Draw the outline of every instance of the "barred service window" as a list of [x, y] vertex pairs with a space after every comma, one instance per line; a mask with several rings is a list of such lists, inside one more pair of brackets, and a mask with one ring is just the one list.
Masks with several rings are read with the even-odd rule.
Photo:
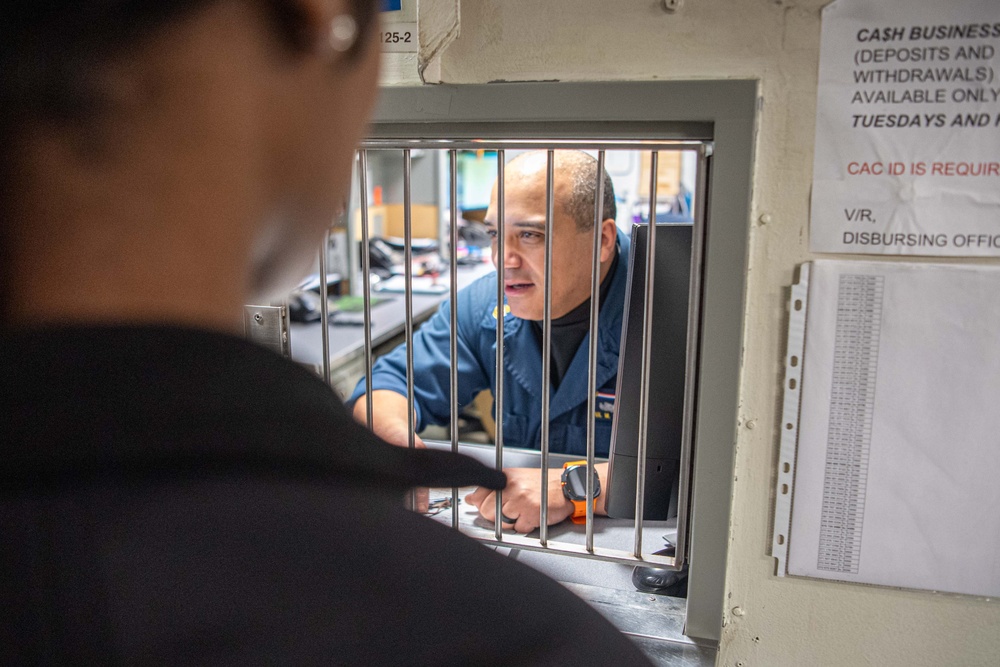
[[[571, 553], [580, 550], [605, 560], [681, 568], [686, 522], [676, 514], [685, 496], [693, 400], [685, 401], [698, 333], [697, 301], [688, 298], [700, 275], [699, 177], [709, 145], [699, 142], [453, 140], [432, 137], [424, 140], [369, 140], [359, 153], [355, 197], [326, 247], [325, 274], [305, 286], [326, 284], [330, 299], [326, 327], [293, 308], [292, 354], [306, 363], [326, 348], [332, 361], [323, 367], [343, 397], [376, 432], [399, 445], [442, 447], [471, 454], [526, 480], [538, 497], [536, 509], [498, 493], [479, 499], [472, 490], [432, 490], [428, 510], [473, 536], [498, 544]], [[563, 484], [564, 465], [581, 460], [597, 474], [578, 478], [587, 516], [573, 518], [549, 507], [550, 494]], [[594, 512], [629, 521], [598, 520], [596, 536]], [[385, 391], [404, 400], [378, 401]]]
[[[719, 639], [733, 425], [710, 419], [711, 414], [734, 415], [755, 93], [751, 83], [705, 84], [525, 84], [497, 86], [450, 86], [387, 90], [371, 134], [358, 151], [352, 197], [317, 255], [316, 275], [286, 301], [291, 356], [327, 378], [363, 422], [396, 445], [444, 448], [470, 455], [508, 472], [508, 489], [497, 494], [471, 489], [435, 489], [411, 495], [413, 508], [552, 574], [585, 597], [616, 607], [632, 605], [636, 589], [683, 596], [684, 587], [656, 586], [684, 581], [688, 599], [640, 613], [645, 624], [619, 619], [623, 631], [666, 642]], [[626, 595], [610, 605], [608, 589]], [[248, 321], [267, 312], [248, 308]]]

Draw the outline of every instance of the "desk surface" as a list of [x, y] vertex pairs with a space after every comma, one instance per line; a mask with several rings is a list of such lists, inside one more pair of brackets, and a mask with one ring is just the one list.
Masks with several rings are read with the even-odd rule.
[[[654, 664], [705, 667], [715, 664], [717, 651], [714, 647], [704, 646], [684, 634], [686, 619], [686, 600], [637, 592], [632, 582], [632, 564], [605, 561], [553, 552], [541, 552], [524, 549], [515, 544], [504, 546], [489, 544], [499, 553], [534, 568], [562, 583], [600, 612], [622, 631], [631, 634]], [[631, 551], [634, 546], [634, 521], [595, 516], [594, 525], [594, 541], [597, 548]], [[462, 500], [471, 489], [460, 489], [457, 511], [460, 531], [470, 536], [493, 541], [495, 525], [482, 519], [476, 508]], [[549, 545], [558, 548], [562, 545], [579, 548], [585, 545], [585, 527], [565, 521], [548, 528]], [[664, 522], [645, 521], [643, 528], [643, 552], [648, 553], [663, 547], [664, 538], [676, 539], [676, 519]], [[506, 466], [538, 467], [539, 452], [504, 448]], [[461, 444], [460, 451], [490, 465], [495, 452], [492, 447]], [[452, 525], [452, 509], [445, 509], [432, 518], [448, 526]], [[430, 499], [451, 498], [451, 489], [430, 489]], [[504, 531], [504, 541], [518, 537], [514, 531]], [[560, 455], [553, 455], [550, 465], [561, 465]], [[445, 448], [446, 443], [428, 442], [428, 446]], [[537, 530], [527, 537], [539, 537]]]
[[[385, 301], [373, 307], [371, 313], [373, 346], [385, 342], [405, 330], [405, 296], [402, 292], [375, 292], [376, 297]], [[290, 327], [290, 343], [292, 359], [298, 362], [318, 367], [322, 366], [322, 326], [319, 322], [307, 323], [291, 322]], [[363, 354], [364, 344], [364, 328], [355, 324], [348, 325], [338, 324], [332, 318], [329, 329], [331, 367], [336, 368], [359, 354]], [[443, 300], [449, 297], [449, 292], [442, 294], [413, 294], [413, 316], [415, 322], [423, 321], [432, 315]], [[493, 271], [492, 263], [485, 263], [477, 265], [458, 267], [458, 288], [463, 288], [477, 279]], [[447, 284], [448, 276], [443, 276], [442, 281]]]
[[[683, 665], [693, 667], [707, 667], [716, 663], [716, 647], [704, 645], [684, 634], [686, 619], [686, 600], [636, 591], [632, 581], [632, 565], [571, 556], [558, 553], [545, 553], [526, 550], [514, 546], [489, 546], [497, 552], [540, 571], [561, 583], [587, 602], [622, 631], [631, 635], [655, 665]], [[631, 549], [633, 545], [632, 522], [595, 516], [595, 545]], [[473, 506], [461, 501], [458, 507], [460, 530], [470, 536], [493, 539], [494, 525], [481, 519]], [[566, 521], [549, 528], [549, 544], [555, 547], [557, 543], [580, 545], [585, 543], [585, 528]], [[644, 543], [657, 549], [662, 543], [662, 536], [675, 531], [674, 522], [648, 522], [643, 532]], [[432, 518], [451, 526], [451, 511], [446, 509]], [[431, 499], [450, 497], [451, 489], [431, 489]], [[460, 498], [472, 489], [461, 489]], [[514, 531], [505, 531], [505, 536], [515, 536]]]
[[[634, 521], [630, 519], [615, 519], [603, 516], [595, 516], [595, 547], [630, 552], [634, 547]], [[676, 517], [666, 521], [644, 521], [643, 526], [643, 553], [647, 554], [664, 547], [664, 539], [676, 540]], [[463, 502], [459, 505], [460, 525], [463, 531], [475, 536], [491, 539], [495, 524], [483, 520], [474, 507]], [[549, 527], [549, 541], [578, 545], [585, 545], [585, 527], [566, 521]], [[521, 448], [504, 447], [504, 467], [538, 468], [540, 463], [540, 452]], [[459, 443], [459, 451], [492, 468], [495, 464], [495, 448], [491, 445]], [[549, 453], [549, 464], [550, 468], [559, 468], [566, 462], [580, 457]], [[565, 581], [575, 581], [579, 583], [596, 584], [599, 580], [585, 575], [581, 577], [555, 577]], [[428, 440], [424, 442], [429, 448], [450, 450], [450, 443]], [[450, 511], [446, 511], [437, 516], [451, 522]], [[451, 490], [439, 490], [437, 496], [449, 495]], [[510, 535], [516, 535], [515, 531], [505, 531]], [[596, 561], [579, 561], [584, 564]], [[537, 531], [529, 536], [539, 536]]]

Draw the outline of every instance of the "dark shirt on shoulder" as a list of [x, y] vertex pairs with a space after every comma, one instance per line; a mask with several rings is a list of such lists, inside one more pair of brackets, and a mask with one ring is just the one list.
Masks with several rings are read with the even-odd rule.
[[504, 486], [503, 474], [451, 453], [391, 447], [356, 424], [327, 385], [294, 364], [236, 337], [168, 327], [57, 328], [0, 337], [0, 419], [4, 464], [0, 469], [0, 609], [0, 663], [67, 663], [186, 664], [536, 664], [649, 665], [639, 650], [605, 619], [557, 583], [440, 524], [403, 509], [401, 499], [410, 486]]

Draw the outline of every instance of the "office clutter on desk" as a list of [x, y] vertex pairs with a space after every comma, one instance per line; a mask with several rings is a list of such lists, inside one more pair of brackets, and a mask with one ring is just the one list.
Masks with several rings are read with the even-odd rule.
[[[360, 296], [342, 296], [331, 302], [331, 323], [335, 326], [364, 326], [364, 298]], [[378, 316], [377, 306], [392, 303], [395, 299], [371, 296], [370, 301], [373, 318]]]
[[[405, 245], [401, 239], [386, 239], [377, 237], [371, 239], [369, 243], [369, 256], [371, 273], [381, 279], [388, 279], [394, 275], [401, 275], [405, 273]], [[431, 239], [413, 239], [412, 248], [413, 252], [412, 257], [414, 268], [413, 275], [421, 275], [435, 273], [441, 274], [444, 265], [437, 242]], [[363, 245], [359, 244], [359, 252], [363, 252]]]
[[[340, 294], [343, 280], [342, 276], [338, 273], [331, 272], [327, 274], [327, 288], [329, 296], [335, 296]], [[318, 294], [320, 287], [320, 279], [318, 274], [314, 274], [309, 276], [305, 279], [297, 286], [296, 291], [312, 291]]]
[[287, 301], [288, 305], [289, 317], [292, 321], [305, 323], [321, 321], [320, 295], [308, 290], [297, 289], [289, 295]]
[[[293, 291], [287, 297], [288, 314], [290, 321], [304, 323], [318, 322], [322, 319], [320, 288], [320, 278], [317, 273], [308, 277]], [[327, 276], [327, 294], [332, 297], [340, 294], [342, 282], [340, 274], [330, 272]]]
[[[304, 280], [287, 298], [290, 321], [304, 323], [319, 322], [321, 318], [321, 298], [319, 292], [320, 282], [317, 274]], [[360, 296], [343, 295], [339, 297], [340, 277], [332, 273], [328, 280], [328, 299], [331, 324], [349, 326], [354, 325], [363, 326], [364, 299]], [[393, 301], [389, 298], [372, 296], [370, 302], [371, 308]]]
[[[380, 238], [373, 238], [369, 244], [369, 262], [370, 272], [380, 278], [388, 278], [392, 275], [394, 265], [392, 249]], [[359, 241], [359, 254], [363, 253], [364, 247]]]
[[[405, 292], [405, 245], [402, 239], [377, 237], [370, 240], [369, 245], [370, 268], [372, 275], [372, 290], [382, 292]], [[445, 294], [449, 291], [448, 261], [441, 255], [439, 243], [433, 239], [412, 239], [412, 289], [415, 294]], [[456, 263], [458, 267], [479, 266], [489, 261], [489, 255], [479, 246], [459, 239], [456, 249]], [[475, 238], [475, 232], [468, 233]]]
[[[439, 275], [431, 276], [427, 275], [423, 276], [414, 275], [412, 279], [412, 292], [415, 294], [445, 294], [450, 289], [448, 280], [442, 280]], [[388, 279], [380, 282], [373, 288], [380, 292], [401, 293], [405, 292], [405, 277], [401, 275], [395, 275]]]

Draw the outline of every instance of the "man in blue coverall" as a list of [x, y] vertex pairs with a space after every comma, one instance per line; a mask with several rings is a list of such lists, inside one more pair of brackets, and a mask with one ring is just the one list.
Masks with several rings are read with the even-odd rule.
[[[550, 419], [550, 452], [586, 456], [590, 300], [597, 160], [581, 151], [555, 151], [551, 310], [552, 340]], [[541, 328], [543, 319], [547, 152], [533, 151], [514, 158], [505, 168], [505, 251], [502, 261], [505, 299], [504, 332], [505, 355], [503, 435], [505, 445], [540, 449], [541, 407]], [[612, 182], [606, 173], [600, 255], [601, 291], [598, 333], [596, 455], [608, 457], [630, 240], [615, 225], [615, 203]], [[458, 293], [458, 407], [468, 405], [479, 391], [495, 387], [497, 289], [495, 272], [478, 280]], [[450, 415], [450, 303], [446, 301], [435, 315], [414, 334], [414, 404], [418, 431], [428, 424], [448, 424]], [[392, 444], [408, 445], [405, 344], [377, 361], [372, 376], [373, 430]], [[505, 527], [526, 533], [537, 528], [540, 522], [541, 478], [537, 469], [508, 468], [502, 511]], [[559, 469], [549, 470], [549, 525], [571, 516], [576, 508], [561, 490]], [[494, 493], [481, 487], [466, 497], [488, 521], [495, 520]], [[494, 189], [485, 222], [493, 242], [493, 263], [500, 266], [497, 250], [497, 193]], [[366, 382], [363, 378], [350, 398], [356, 420], [366, 422]], [[607, 482], [607, 462], [594, 466], [601, 482]], [[605, 514], [603, 493], [596, 499], [595, 513]]]

